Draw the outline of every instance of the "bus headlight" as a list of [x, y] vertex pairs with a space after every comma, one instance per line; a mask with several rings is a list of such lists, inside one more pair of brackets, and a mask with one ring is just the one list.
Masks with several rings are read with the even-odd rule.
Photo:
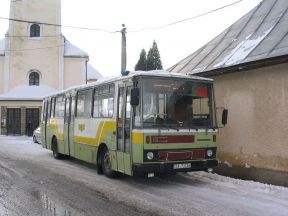
[[154, 157], [154, 153], [152, 152], [148, 152], [147, 154], [147, 158], [148, 160], [152, 160]]
[[209, 157], [213, 156], [213, 150], [209, 149], [209, 151], [208, 149], [206, 153], [207, 155]]

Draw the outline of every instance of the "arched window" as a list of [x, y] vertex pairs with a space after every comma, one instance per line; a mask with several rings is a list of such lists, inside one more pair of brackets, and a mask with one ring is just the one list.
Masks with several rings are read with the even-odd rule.
[[39, 86], [40, 82], [40, 78], [39, 73], [38, 73], [34, 71], [30, 73], [29, 76], [29, 86], [30, 86], [34, 85]]
[[30, 37], [40, 37], [40, 25], [39, 24], [35, 24], [35, 23], [31, 25], [30, 28]]

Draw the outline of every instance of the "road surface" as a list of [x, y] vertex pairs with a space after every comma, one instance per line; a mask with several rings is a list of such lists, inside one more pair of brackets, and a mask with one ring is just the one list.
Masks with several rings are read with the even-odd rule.
[[95, 167], [72, 159], [60, 160], [55, 160], [49, 150], [43, 149], [41, 145], [33, 143], [31, 138], [25, 137], [0, 136], [0, 216], [46, 215], [61, 216], [111, 215], [118, 216], [151, 215], [160, 216], [174, 215], [181, 216], [224, 215], [231, 216], [256, 215], [263, 216], [267, 215], [288, 216], [288, 188], [263, 184], [256, 182], [240, 180], [202, 172], [178, 174], [174, 176], [167, 176], [151, 178], [136, 178], [125, 176], [121, 176], [116, 179], [109, 179], [102, 175], [98, 175]]

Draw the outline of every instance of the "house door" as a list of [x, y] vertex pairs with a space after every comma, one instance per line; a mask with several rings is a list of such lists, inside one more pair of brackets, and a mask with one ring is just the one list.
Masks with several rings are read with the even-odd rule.
[[21, 135], [21, 112], [20, 108], [8, 108], [7, 111], [7, 134], [10, 135]]
[[131, 175], [132, 171], [131, 170], [131, 142], [130, 138], [131, 128], [130, 130], [131, 124], [131, 111], [130, 98], [131, 86], [127, 86], [123, 87], [120, 86], [118, 96], [118, 103], [117, 124], [117, 157], [118, 171]]
[[39, 126], [39, 109], [37, 108], [29, 108], [27, 109], [26, 110], [26, 135], [31, 136], [33, 135], [33, 131]]

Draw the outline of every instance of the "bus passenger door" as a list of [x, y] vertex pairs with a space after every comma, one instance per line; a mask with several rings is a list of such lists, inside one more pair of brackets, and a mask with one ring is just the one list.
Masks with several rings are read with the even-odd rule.
[[75, 96], [74, 96], [70, 98], [71, 102], [70, 109], [70, 114], [71, 118], [70, 118], [69, 135], [69, 142], [70, 156], [75, 157], [75, 152], [74, 135], [74, 130], [75, 114], [75, 100], [76, 100]]
[[[74, 138], [73, 140], [74, 133], [73, 128], [74, 130], [74, 119], [73, 112], [74, 108], [73, 106], [72, 97], [70, 96], [66, 98], [65, 117], [64, 131], [65, 149], [66, 153], [70, 156], [74, 157]], [[67, 148], [67, 152], [66, 150]]]
[[45, 113], [46, 111], [45, 126], [44, 136], [45, 142], [45, 148], [51, 148], [51, 146], [49, 142], [50, 141], [49, 137], [50, 133], [50, 124], [49, 119], [50, 121], [51, 107], [51, 99], [50, 99], [46, 101], [46, 109]]
[[131, 133], [130, 126], [131, 113], [130, 96], [131, 86], [129, 86], [123, 87], [125, 86], [119, 88], [118, 101], [117, 123], [117, 157], [118, 171], [131, 175], [132, 174], [131, 167], [131, 148], [130, 131]]
[[68, 155], [70, 155], [70, 136], [69, 138], [70, 130], [71, 114], [71, 97], [66, 97], [65, 104], [65, 110], [64, 127], [64, 137], [65, 153]]

